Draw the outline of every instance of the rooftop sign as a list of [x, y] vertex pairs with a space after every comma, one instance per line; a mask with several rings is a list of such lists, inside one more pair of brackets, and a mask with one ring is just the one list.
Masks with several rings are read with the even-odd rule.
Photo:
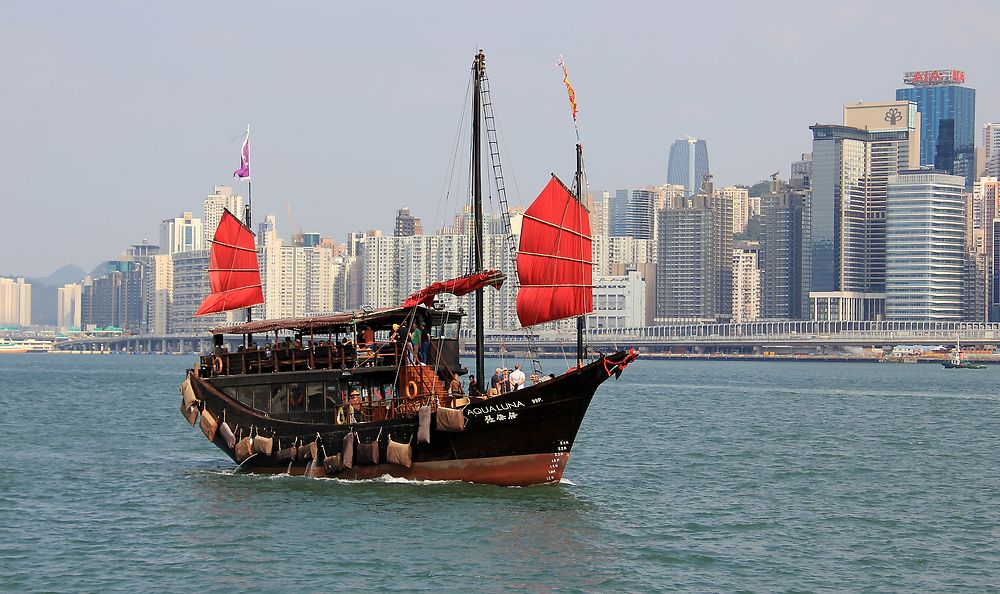
[[965, 81], [965, 71], [945, 69], [943, 70], [929, 70], [910, 72], [904, 73], [904, 83], [915, 86], [935, 86], [940, 85], [963, 84]]

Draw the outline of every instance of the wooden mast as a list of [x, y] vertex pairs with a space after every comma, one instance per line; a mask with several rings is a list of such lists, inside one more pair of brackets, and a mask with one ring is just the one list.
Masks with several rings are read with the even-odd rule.
[[[576, 145], [576, 200], [582, 205], [584, 205], [583, 196], [583, 170], [582, 143], [578, 142]], [[584, 348], [583, 337], [586, 326], [586, 314], [577, 317], [577, 367], [583, 367], [585, 355]]]
[[[481, 166], [481, 110], [482, 106], [481, 85], [485, 69], [485, 54], [481, 48], [476, 55], [473, 66], [474, 88], [473, 92], [472, 127], [472, 180], [474, 220], [474, 264], [475, 272], [483, 271], [483, 218]], [[480, 390], [484, 390], [484, 369], [485, 365], [484, 344], [484, 288], [478, 288], [475, 293], [476, 343], [476, 380]]]

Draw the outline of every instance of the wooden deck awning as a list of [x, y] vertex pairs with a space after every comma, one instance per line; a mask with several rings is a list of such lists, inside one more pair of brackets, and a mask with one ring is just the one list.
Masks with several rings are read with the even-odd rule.
[[390, 326], [394, 323], [403, 323], [414, 308], [395, 307], [372, 310], [335, 313], [325, 315], [295, 318], [288, 318], [254, 321], [236, 325], [216, 327], [210, 331], [214, 334], [255, 334], [282, 331], [294, 331], [304, 333], [325, 333], [331, 331], [343, 330], [350, 326], [361, 323], [372, 323], [379, 326]]

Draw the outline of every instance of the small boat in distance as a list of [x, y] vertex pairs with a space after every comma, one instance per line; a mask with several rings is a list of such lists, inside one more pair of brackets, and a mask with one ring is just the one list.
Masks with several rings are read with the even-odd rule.
[[[559, 483], [576, 436], [597, 388], [612, 376], [617, 377], [639, 354], [633, 349], [588, 359], [582, 345], [582, 319], [593, 309], [590, 214], [582, 203], [582, 146], [577, 144], [576, 195], [554, 175], [525, 213], [516, 255], [519, 284], [516, 307], [521, 326], [577, 318], [577, 363], [561, 375], [532, 374], [530, 382], [519, 372], [520, 389], [486, 389], [484, 346], [484, 289], [501, 287], [505, 274], [484, 268], [480, 124], [491, 125], [492, 113], [482, 115], [489, 105], [484, 53], [480, 50], [473, 61], [472, 158], [472, 257], [465, 276], [431, 284], [397, 306], [287, 319], [250, 321], [213, 330], [215, 349], [190, 369], [181, 385], [181, 412], [192, 426], [198, 422], [207, 439], [248, 472], [369, 479], [386, 475], [417, 480], [453, 480], [511, 486]], [[213, 240], [209, 272], [212, 290], [199, 313], [229, 311], [264, 302], [249, 208], [243, 222], [226, 210]], [[466, 314], [462, 308], [447, 309], [434, 298], [444, 292], [459, 296], [475, 293], [476, 366], [467, 391], [459, 378], [468, 372], [459, 359], [460, 326]], [[244, 336], [244, 346], [232, 354], [224, 348], [223, 334]], [[249, 177], [247, 140], [242, 171]], [[254, 336], [271, 342], [257, 346]], [[487, 127], [487, 138], [495, 138], [495, 131]]]
[[956, 348], [950, 355], [949, 360], [942, 362], [943, 367], [947, 369], [986, 369], [986, 364], [971, 362], [963, 359], [960, 345], [960, 341], [956, 340]]

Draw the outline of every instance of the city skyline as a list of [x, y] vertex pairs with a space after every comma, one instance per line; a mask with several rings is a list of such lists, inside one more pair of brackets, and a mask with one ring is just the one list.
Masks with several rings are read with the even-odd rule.
[[[728, 7], [722, 18], [713, 6], [671, 7], [637, 5], [614, 9], [565, 3], [541, 6], [516, 5], [501, 8], [495, 25], [465, 27], [468, 22], [483, 23], [495, 7], [459, 16], [442, 5], [333, 7], [312, 5], [272, 7], [196, 6], [172, 14], [165, 5], [14, 6], [0, 26], [6, 58], [0, 68], [9, 85], [0, 155], [9, 166], [2, 187], [7, 216], [20, 222], [0, 238], [0, 273], [40, 277], [67, 263], [88, 269], [128, 244], [158, 237], [155, 222], [191, 210], [190, 198], [215, 185], [229, 184], [235, 162], [241, 129], [250, 121], [254, 131], [254, 203], [256, 213], [283, 212], [286, 201], [311, 229], [340, 238], [353, 229], [389, 228], [400, 204], [408, 205], [433, 230], [463, 197], [460, 183], [442, 200], [471, 57], [477, 47], [484, 47], [510, 172], [520, 191], [509, 196], [513, 205], [528, 203], [550, 171], [571, 172], [574, 137], [556, 60], [563, 53], [576, 89], [591, 188], [608, 189], [663, 183], [670, 143], [687, 133], [710, 142], [716, 186], [759, 181], [810, 149], [809, 124], [836, 122], [845, 102], [891, 100], [904, 72], [926, 68], [963, 68], [981, 100], [975, 127], [998, 118], [988, 107], [1000, 88], [987, 63], [992, 46], [989, 24], [1000, 10], [987, 2], [960, 3], [952, 9], [977, 17], [936, 21], [935, 37], [963, 39], [963, 44], [933, 46], [904, 44], [939, 8], [930, 2], [883, 10], [857, 1], [829, 7], [803, 7], [794, 3]], [[668, 35], [615, 37], [612, 26], [657, 21], [703, 23]], [[865, 45], [836, 43], [846, 26], [866, 40]], [[708, 33], [720, 42], [700, 52], [688, 51]], [[550, 34], [555, 23], [566, 26], [566, 36]], [[647, 91], [622, 95], [621, 89], [638, 85]]]

